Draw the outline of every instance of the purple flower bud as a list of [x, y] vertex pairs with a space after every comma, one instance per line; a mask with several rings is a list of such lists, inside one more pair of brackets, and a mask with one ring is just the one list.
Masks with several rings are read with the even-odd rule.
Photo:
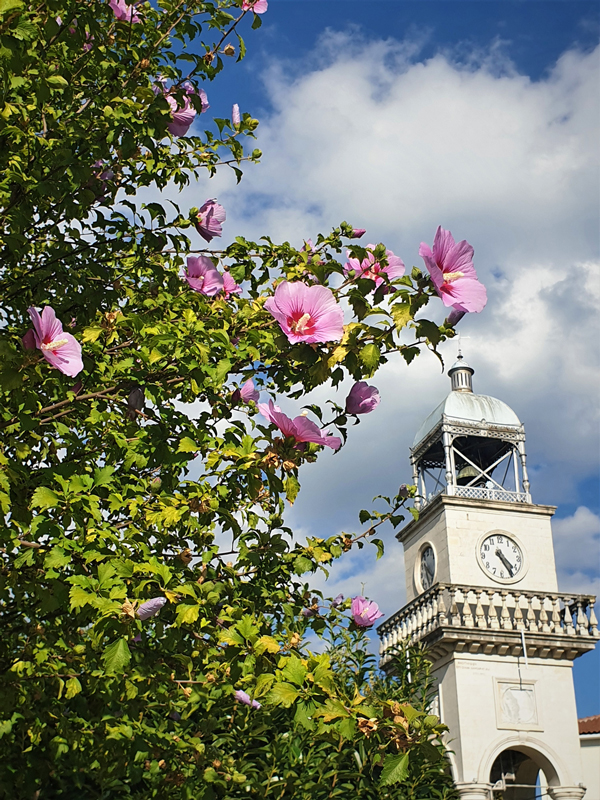
[[311, 617], [317, 615], [318, 611], [318, 608], [310, 607], [308, 608], [303, 608], [301, 612], [302, 616], [307, 617]]
[[410, 496], [410, 492], [407, 486], [408, 485], [402, 484], [399, 488], [398, 492], [398, 496], [401, 497], [405, 499], [409, 497]]
[[167, 601], [163, 596], [159, 597], [153, 598], [144, 603], [137, 609], [136, 614], [140, 620], [146, 620], [156, 615]]
[[360, 381], [353, 386], [346, 400], [346, 412], [350, 414], [362, 414], [369, 413], [377, 407], [380, 401], [380, 395], [378, 389], [373, 386], [369, 386], [365, 381]]
[[257, 710], [261, 708], [261, 704], [254, 700], [252, 700], [248, 694], [242, 690], [236, 690], [234, 693], [235, 698], [240, 702], [251, 707], [252, 708]]
[[343, 603], [344, 599], [344, 595], [342, 594], [338, 594], [333, 600], [331, 604], [332, 608], [337, 608]]
[[352, 236], [349, 238], [360, 238], [366, 233], [366, 229], [358, 229], [354, 228], [353, 231]]
[[446, 324], [450, 326], [454, 326], [464, 317], [467, 312], [459, 308], [453, 308], [453, 309], [448, 316], [446, 320]]
[[23, 346], [26, 350], [36, 350], [37, 344], [35, 334], [33, 329], [29, 329], [22, 338], [22, 342]]
[[141, 411], [144, 407], [144, 402], [145, 398], [143, 389], [139, 387], [135, 387], [130, 392], [127, 400], [128, 412], [128, 417], [133, 420], [137, 417], [136, 411]]
[[238, 104], [234, 104], [232, 108], [232, 121], [234, 126], [237, 127], [240, 125], [241, 120], [239, 106]]

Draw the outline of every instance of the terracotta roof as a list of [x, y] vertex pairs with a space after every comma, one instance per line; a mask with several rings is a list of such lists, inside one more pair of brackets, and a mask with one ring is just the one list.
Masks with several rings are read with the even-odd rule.
[[579, 730], [579, 734], [595, 734], [600, 733], [600, 715], [596, 715], [578, 719]]

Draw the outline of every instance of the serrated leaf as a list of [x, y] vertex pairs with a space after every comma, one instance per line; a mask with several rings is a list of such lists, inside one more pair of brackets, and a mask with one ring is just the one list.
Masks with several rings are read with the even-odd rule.
[[84, 330], [82, 336], [82, 343], [92, 343], [96, 341], [104, 330], [100, 327], [89, 327]]
[[47, 487], [37, 487], [32, 496], [31, 507], [45, 509], [56, 507], [59, 503], [59, 499], [55, 492]]
[[198, 604], [190, 605], [192, 604], [181, 604], [177, 607], [177, 616], [176, 620], [178, 624], [190, 624], [196, 621], [198, 618], [200, 607]]
[[284, 487], [287, 499], [292, 506], [297, 496], [300, 489], [300, 484], [297, 478], [293, 475], [289, 475], [284, 482]]
[[120, 638], [108, 646], [104, 651], [102, 658], [107, 672], [112, 673], [122, 673], [129, 663], [131, 658], [131, 654], [126, 638]]
[[178, 447], [178, 452], [197, 452], [199, 449], [198, 445], [189, 437], [183, 437], [180, 441]]
[[54, 546], [46, 556], [44, 562], [44, 566], [47, 568], [53, 568], [65, 566], [67, 564], [71, 562], [71, 556], [65, 552], [60, 546]]
[[66, 687], [65, 698], [70, 699], [82, 691], [82, 687], [80, 682], [77, 677], [70, 677], [66, 683]]
[[364, 346], [360, 351], [359, 356], [360, 360], [368, 370], [374, 370], [378, 364], [380, 359], [380, 353], [379, 349], [376, 345], [371, 343]]
[[298, 696], [298, 689], [289, 683], [281, 682], [274, 685], [268, 695], [267, 702], [273, 705], [289, 707], [294, 703]]
[[285, 679], [299, 686], [303, 684], [307, 674], [308, 670], [307, 668], [298, 657], [292, 654], [288, 659], [287, 657], [285, 666], [282, 671], [282, 674]]
[[25, 4], [20, 0], [0, 0], [0, 15], [4, 15], [10, 11], [23, 7]]
[[393, 305], [391, 309], [391, 313], [395, 326], [398, 331], [402, 330], [411, 319], [411, 310], [410, 303], [399, 303]]
[[258, 676], [255, 688], [253, 694], [255, 698], [261, 697], [267, 693], [271, 687], [276, 677], [272, 674], [264, 673]]
[[280, 644], [272, 636], [264, 635], [259, 638], [254, 647], [255, 652], [260, 655], [264, 652], [275, 653], [279, 652], [280, 648]]
[[385, 786], [400, 782], [406, 778], [408, 773], [409, 752], [396, 755], [388, 754], [385, 758], [382, 773], [380, 779], [380, 785]]

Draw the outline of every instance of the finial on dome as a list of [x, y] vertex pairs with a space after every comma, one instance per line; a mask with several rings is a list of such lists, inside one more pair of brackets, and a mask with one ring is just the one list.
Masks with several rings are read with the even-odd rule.
[[459, 348], [457, 360], [447, 373], [451, 379], [451, 387], [453, 391], [473, 393], [472, 380], [472, 376], [475, 370], [469, 366], [462, 354], [459, 342]]

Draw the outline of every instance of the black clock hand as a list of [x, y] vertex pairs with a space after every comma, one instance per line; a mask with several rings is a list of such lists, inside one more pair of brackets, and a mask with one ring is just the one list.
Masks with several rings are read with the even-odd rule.
[[495, 555], [500, 558], [503, 563], [509, 572], [510, 577], [514, 577], [513, 572], [514, 568], [506, 558], [498, 547], [495, 552]]

